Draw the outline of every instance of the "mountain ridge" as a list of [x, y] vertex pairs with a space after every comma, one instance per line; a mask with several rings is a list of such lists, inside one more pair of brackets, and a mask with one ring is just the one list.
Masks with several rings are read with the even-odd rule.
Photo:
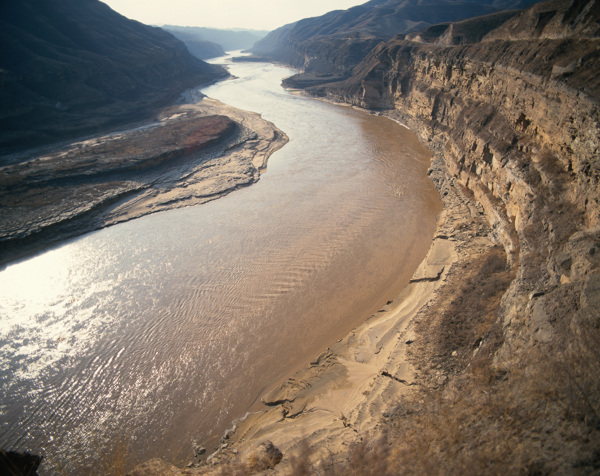
[[3, 47], [0, 52], [0, 101], [2, 105], [0, 117], [0, 150], [4, 153], [30, 146], [48, 144], [94, 132], [143, 117], [172, 102], [184, 89], [228, 76], [222, 68], [204, 63], [191, 55], [182, 43], [167, 32], [123, 17], [98, 0], [25, 0], [18, 2], [3, 2], [0, 6], [0, 37]]
[[226, 51], [231, 51], [247, 49], [253, 46], [255, 42], [266, 36], [269, 32], [265, 30], [227, 29], [222, 29], [203, 27], [182, 26], [168, 25], [163, 25], [160, 27], [182, 40], [207, 41], [218, 44]]
[[445, 0], [371, 0], [370, 2], [345, 10], [337, 10], [321, 16], [302, 20], [284, 26], [272, 32], [253, 46], [251, 52], [304, 70], [304, 74], [299, 75], [297, 79], [314, 83], [325, 82], [319, 80], [319, 75], [326, 75], [328, 81], [333, 77], [339, 80], [349, 77], [353, 68], [380, 42], [389, 40], [398, 34], [404, 34], [420, 30], [441, 22], [450, 22], [500, 11], [508, 8], [513, 9], [522, 8], [529, 5], [533, 1], [499, 1], [495, 0], [467, 1]]

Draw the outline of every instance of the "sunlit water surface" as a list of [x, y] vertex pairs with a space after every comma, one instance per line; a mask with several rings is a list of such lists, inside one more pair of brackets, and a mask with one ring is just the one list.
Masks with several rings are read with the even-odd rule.
[[92, 233], [0, 271], [0, 447], [45, 453], [42, 474], [79, 474], [94, 464], [101, 474], [115, 451], [128, 450], [130, 463], [159, 455], [177, 461], [190, 456], [195, 446], [216, 440], [234, 419], [260, 407], [259, 398], [265, 390], [307, 362], [379, 308], [402, 288], [427, 250], [440, 200], [426, 176], [430, 156], [409, 131], [389, 120], [288, 93], [279, 86], [282, 78], [294, 72], [274, 65], [242, 63], [230, 66], [235, 78], [204, 89], [205, 94], [239, 108], [258, 112], [288, 134], [290, 142], [270, 158], [267, 171], [258, 183], [202, 206], [161, 213]]

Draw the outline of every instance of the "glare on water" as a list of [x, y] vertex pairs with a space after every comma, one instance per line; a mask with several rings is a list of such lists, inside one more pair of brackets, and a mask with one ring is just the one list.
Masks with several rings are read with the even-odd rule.
[[30, 259], [9, 266], [0, 273], [0, 447], [26, 449], [46, 453], [43, 471], [73, 473], [102, 459], [118, 441], [126, 441], [135, 460], [159, 456], [175, 459], [189, 456], [193, 446], [218, 437], [233, 419], [260, 405], [257, 400], [268, 387], [308, 361], [355, 326], [399, 291], [427, 250], [440, 200], [426, 176], [429, 155], [410, 132], [387, 119], [289, 94], [278, 85], [291, 70], [267, 64], [232, 64], [235, 78], [212, 86], [203, 92], [235, 107], [256, 111], [285, 131], [291, 141], [270, 159], [267, 172], [258, 183], [201, 206], [160, 213], [92, 233]]

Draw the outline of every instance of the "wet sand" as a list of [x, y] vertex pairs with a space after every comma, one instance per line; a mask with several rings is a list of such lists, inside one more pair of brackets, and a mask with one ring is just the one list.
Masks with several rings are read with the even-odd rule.
[[[451, 280], [461, 279], [453, 271], [453, 266], [494, 246], [481, 232], [486, 226], [482, 211], [470, 203], [463, 190], [446, 178], [442, 161], [435, 158], [429, 173], [443, 198], [443, 208], [437, 218], [435, 233], [429, 250], [408, 284], [401, 292], [364, 322], [290, 378], [268, 391], [263, 397], [264, 410], [247, 416], [244, 420], [236, 423], [230, 433], [224, 436], [222, 449], [207, 458], [208, 466], [237, 462], [246, 463], [256, 457], [257, 448], [266, 441], [272, 442], [283, 454], [283, 461], [275, 467], [274, 474], [289, 474], [291, 458], [309, 447], [311, 459], [315, 462], [338, 457], [342, 460], [348, 456], [348, 448], [374, 433], [404, 399], [416, 398], [418, 391], [437, 385], [436, 376], [420, 375], [418, 359], [407, 356], [412, 345], [423, 345], [424, 337], [416, 333], [415, 326], [433, 304], [443, 295], [446, 284]], [[206, 466], [199, 466], [198, 474], [210, 473]]]

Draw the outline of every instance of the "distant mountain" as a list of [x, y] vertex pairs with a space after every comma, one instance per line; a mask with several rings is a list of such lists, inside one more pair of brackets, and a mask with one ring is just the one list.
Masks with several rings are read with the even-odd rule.
[[247, 49], [251, 48], [255, 43], [265, 37], [270, 32], [261, 30], [227, 29], [217, 29], [201, 27], [192, 27], [165, 25], [162, 28], [184, 41], [189, 48], [189, 42], [207, 41], [219, 44], [226, 51], [231, 51]]
[[191, 32], [184, 30], [170, 30], [163, 28], [177, 38], [183, 41], [190, 53], [200, 59], [204, 60], [219, 57], [225, 55], [225, 51], [220, 44], [210, 41], [199, 39], [198, 36]]
[[192, 56], [181, 41], [159, 28], [147, 26], [119, 15], [99, 0], [21, 0], [0, 2], [0, 154], [20, 147], [51, 143], [100, 130], [108, 126], [137, 119], [173, 101], [184, 89], [227, 76], [225, 70], [217, 66], [209, 65]]
[[397, 35], [422, 30], [437, 23], [458, 21], [477, 16], [485, 15], [508, 9], [525, 8], [537, 0], [372, 0], [364, 4], [345, 10], [333, 11], [319, 17], [304, 19], [277, 29], [255, 44], [251, 50], [254, 54], [271, 58], [305, 70], [303, 77], [315, 82], [337, 78], [341, 79], [349, 77], [352, 69], [379, 43], [390, 39]]

